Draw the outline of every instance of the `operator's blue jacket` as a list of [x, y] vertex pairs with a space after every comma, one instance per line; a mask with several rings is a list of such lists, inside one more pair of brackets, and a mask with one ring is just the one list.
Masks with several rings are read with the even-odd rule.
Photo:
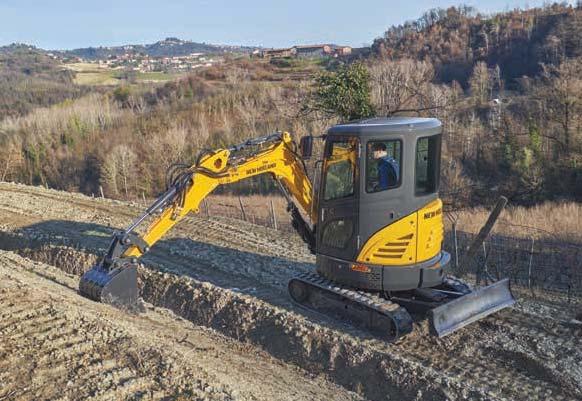
[[384, 190], [394, 186], [398, 184], [399, 178], [399, 164], [394, 158], [389, 156], [385, 156], [378, 160], [378, 190]]

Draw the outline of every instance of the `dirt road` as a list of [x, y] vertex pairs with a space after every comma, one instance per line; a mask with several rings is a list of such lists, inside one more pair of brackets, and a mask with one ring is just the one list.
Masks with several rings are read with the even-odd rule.
[[[414, 334], [393, 345], [379, 341], [356, 329], [305, 311], [291, 304], [286, 294], [286, 282], [295, 273], [312, 270], [314, 260], [297, 237], [239, 221], [224, 219], [207, 220], [193, 216], [183, 221], [143, 259], [145, 267], [140, 270], [142, 294], [146, 302], [169, 309], [190, 322], [219, 331], [241, 347], [258, 347], [283, 366], [290, 364], [316, 375], [324, 375], [343, 387], [371, 400], [548, 400], [582, 400], [582, 328], [571, 322], [576, 308], [548, 295], [543, 301], [528, 299], [523, 293], [522, 300], [515, 309], [503, 311], [441, 340], [428, 337], [426, 325], [418, 321]], [[106, 200], [97, 200], [79, 195], [11, 184], [0, 184], [0, 248], [18, 252], [28, 258], [46, 262], [76, 276], [86, 269], [106, 247], [113, 228], [122, 228], [143, 210], [141, 206]]]

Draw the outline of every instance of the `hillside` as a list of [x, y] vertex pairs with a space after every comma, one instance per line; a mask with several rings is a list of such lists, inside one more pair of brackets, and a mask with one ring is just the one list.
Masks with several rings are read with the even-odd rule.
[[514, 86], [513, 80], [524, 75], [533, 76], [541, 72], [541, 63], [556, 64], [565, 59], [582, 56], [582, 7], [574, 8], [567, 6], [554, 4], [543, 8], [534, 8], [526, 10], [517, 10], [491, 15], [480, 14], [473, 7], [464, 6], [429, 10], [417, 20], [389, 28], [382, 37], [376, 39], [372, 46], [373, 54], [382, 58], [395, 59], [410, 58], [430, 61], [437, 69], [438, 78], [443, 82], [450, 82], [456, 80], [466, 85], [474, 64], [483, 60], [488, 66], [499, 65], [503, 79]]
[[121, 46], [105, 47], [91, 47], [55, 52], [63, 57], [72, 56], [90, 60], [106, 59], [115, 56], [119, 56], [127, 53], [147, 55], [153, 57], [162, 57], [185, 56], [194, 53], [249, 53], [253, 47], [216, 45], [183, 40], [176, 38], [168, 38], [151, 44], [140, 45], [130, 44]]
[[[206, 69], [165, 85], [127, 85], [103, 94], [98, 92], [59, 106], [38, 109], [27, 116], [11, 121], [0, 122], [0, 143], [5, 144], [0, 153], [0, 177], [9, 180], [44, 183], [50, 187], [97, 194], [100, 185], [109, 196], [121, 197], [136, 194], [152, 196], [165, 187], [166, 169], [174, 163], [191, 163], [202, 148], [209, 147], [213, 148], [241, 142], [250, 137], [294, 126], [297, 135], [326, 128], [321, 122], [302, 121], [296, 117], [295, 103], [308, 79], [304, 74], [316, 72], [310, 64], [303, 69], [294, 67], [275, 67], [268, 63], [243, 61]], [[120, 181], [119, 172], [133, 178], [129, 181]], [[119, 169], [118, 162], [129, 156], [123, 168]], [[147, 172], [143, 180], [133, 175], [139, 172]]]
[[[515, 204], [532, 205], [548, 200], [582, 200], [582, 62], [579, 30], [582, 11], [571, 7], [555, 6], [483, 16], [466, 7], [429, 11], [416, 22], [392, 28], [374, 44], [374, 56], [359, 60], [364, 65], [369, 111], [376, 115], [407, 115], [439, 118], [445, 123], [441, 196], [455, 208], [492, 202], [501, 194]], [[278, 129], [291, 131], [297, 136], [322, 133], [342, 118], [338, 114], [310, 111], [321, 73], [334, 77], [347, 64], [344, 59], [266, 59], [225, 57], [214, 65], [174, 75], [154, 72], [146, 74], [122, 70], [90, 70], [94, 74], [113, 82], [112, 87], [99, 87], [91, 80], [83, 81], [90, 86], [83, 89], [64, 83], [73, 93], [32, 90], [24, 93], [39, 97], [28, 101], [23, 108], [5, 106], [15, 116], [33, 111], [20, 118], [0, 121], [0, 178], [96, 195], [102, 188], [106, 196], [127, 199], [153, 197], [165, 188], [165, 170], [174, 163], [192, 163], [201, 149], [228, 146]], [[37, 49], [27, 47], [10, 54], [26, 53], [36, 68], [25, 68], [40, 80], [44, 74], [60, 74], [58, 63]], [[233, 186], [229, 191], [269, 193], [277, 190], [268, 179]], [[170, 38], [155, 48], [181, 48], [189, 43]], [[19, 102], [18, 91], [2, 91], [11, 106]], [[26, 89], [32, 81], [20, 68], [18, 82]], [[551, 37], [557, 38], [556, 52], [547, 52]], [[522, 50], [532, 57], [518, 62]], [[77, 100], [78, 91], [92, 92]]]
[[14, 44], [9, 46], [0, 47], [0, 121], [5, 117], [13, 117], [25, 114], [37, 107], [44, 107], [61, 102], [66, 99], [73, 99], [86, 92], [73, 84], [74, 73], [66, 69], [56, 60], [52, 58], [44, 51], [31, 46]]

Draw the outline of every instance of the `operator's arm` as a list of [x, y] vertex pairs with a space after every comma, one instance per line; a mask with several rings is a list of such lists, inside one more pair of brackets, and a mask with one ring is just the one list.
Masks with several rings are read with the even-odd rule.
[[389, 166], [387, 162], [383, 159], [379, 159], [377, 163], [378, 163], [377, 169], [378, 183], [377, 187], [374, 189], [377, 191], [381, 191], [387, 189], [389, 185], [388, 180], [388, 170]]
[[[106, 257], [112, 262], [119, 258], [139, 257], [158, 241], [169, 230], [189, 212], [198, 212], [200, 203], [218, 186], [232, 183], [261, 174], [271, 174], [281, 185], [288, 199], [295, 201], [289, 207], [294, 219], [302, 219], [294, 204], [298, 205], [312, 222], [316, 221], [316, 212], [313, 208], [312, 187], [301, 158], [296, 154], [290, 133], [284, 133], [249, 141], [229, 149], [220, 150], [204, 156], [193, 166], [188, 169], [152, 206], [123, 233], [117, 234], [120, 238], [115, 238]], [[161, 213], [140, 236], [133, 231], [146, 218], [155, 213]], [[249, 155], [241, 155], [257, 145], [265, 147], [256, 153]], [[309, 229], [303, 220], [304, 227], [296, 227], [300, 231]], [[302, 232], [302, 236], [307, 240], [305, 236], [311, 237], [310, 232]]]

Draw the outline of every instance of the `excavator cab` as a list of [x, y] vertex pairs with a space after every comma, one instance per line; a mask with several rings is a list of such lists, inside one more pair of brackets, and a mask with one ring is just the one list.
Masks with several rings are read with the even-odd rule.
[[477, 291], [462, 281], [448, 276], [450, 256], [442, 247], [444, 236], [442, 201], [438, 198], [442, 134], [442, 123], [436, 119], [406, 118], [374, 118], [334, 126], [326, 133], [319, 184], [316, 241], [316, 262], [318, 275], [291, 280], [289, 287], [291, 297], [299, 303], [330, 314], [341, 309], [342, 316], [372, 331], [387, 331], [395, 338], [412, 330], [412, 318], [408, 313], [429, 314], [431, 332], [443, 336], [515, 302], [509, 288], [509, 280], [504, 280]]
[[[397, 338], [410, 332], [413, 326], [412, 314], [428, 314], [432, 332], [442, 337], [469, 323], [514, 303], [507, 279], [474, 291], [468, 284], [447, 274], [450, 257], [442, 248], [443, 238], [442, 201], [438, 198], [442, 125], [439, 120], [423, 118], [375, 118], [333, 126], [324, 136], [323, 154], [317, 164], [318, 185], [313, 186], [305, 162], [313, 154], [313, 136], [302, 137], [298, 146], [288, 132], [278, 132], [223, 149], [202, 152], [194, 165], [171, 172], [167, 190], [125, 230], [114, 233], [109, 249], [101, 261], [82, 276], [79, 287], [81, 294], [98, 301], [125, 305], [134, 303], [138, 297], [138, 259], [190, 212], [198, 213], [200, 204], [215, 188], [262, 174], [270, 174], [287, 200], [293, 225], [316, 258], [316, 270], [291, 278], [288, 287], [291, 298], [301, 305], [351, 322], [390, 339]], [[145, 229], [138, 229], [148, 220], [153, 220]]]
[[360, 121], [331, 127], [326, 137], [319, 201], [317, 244], [317, 264], [319, 274], [339, 283], [354, 285], [364, 289], [384, 292], [436, 286], [441, 283], [450, 258], [441, 248], [443, 236], [442, 203], [438, 197], [441, 138], [441, 123], [435, 119], [389, 118]]

